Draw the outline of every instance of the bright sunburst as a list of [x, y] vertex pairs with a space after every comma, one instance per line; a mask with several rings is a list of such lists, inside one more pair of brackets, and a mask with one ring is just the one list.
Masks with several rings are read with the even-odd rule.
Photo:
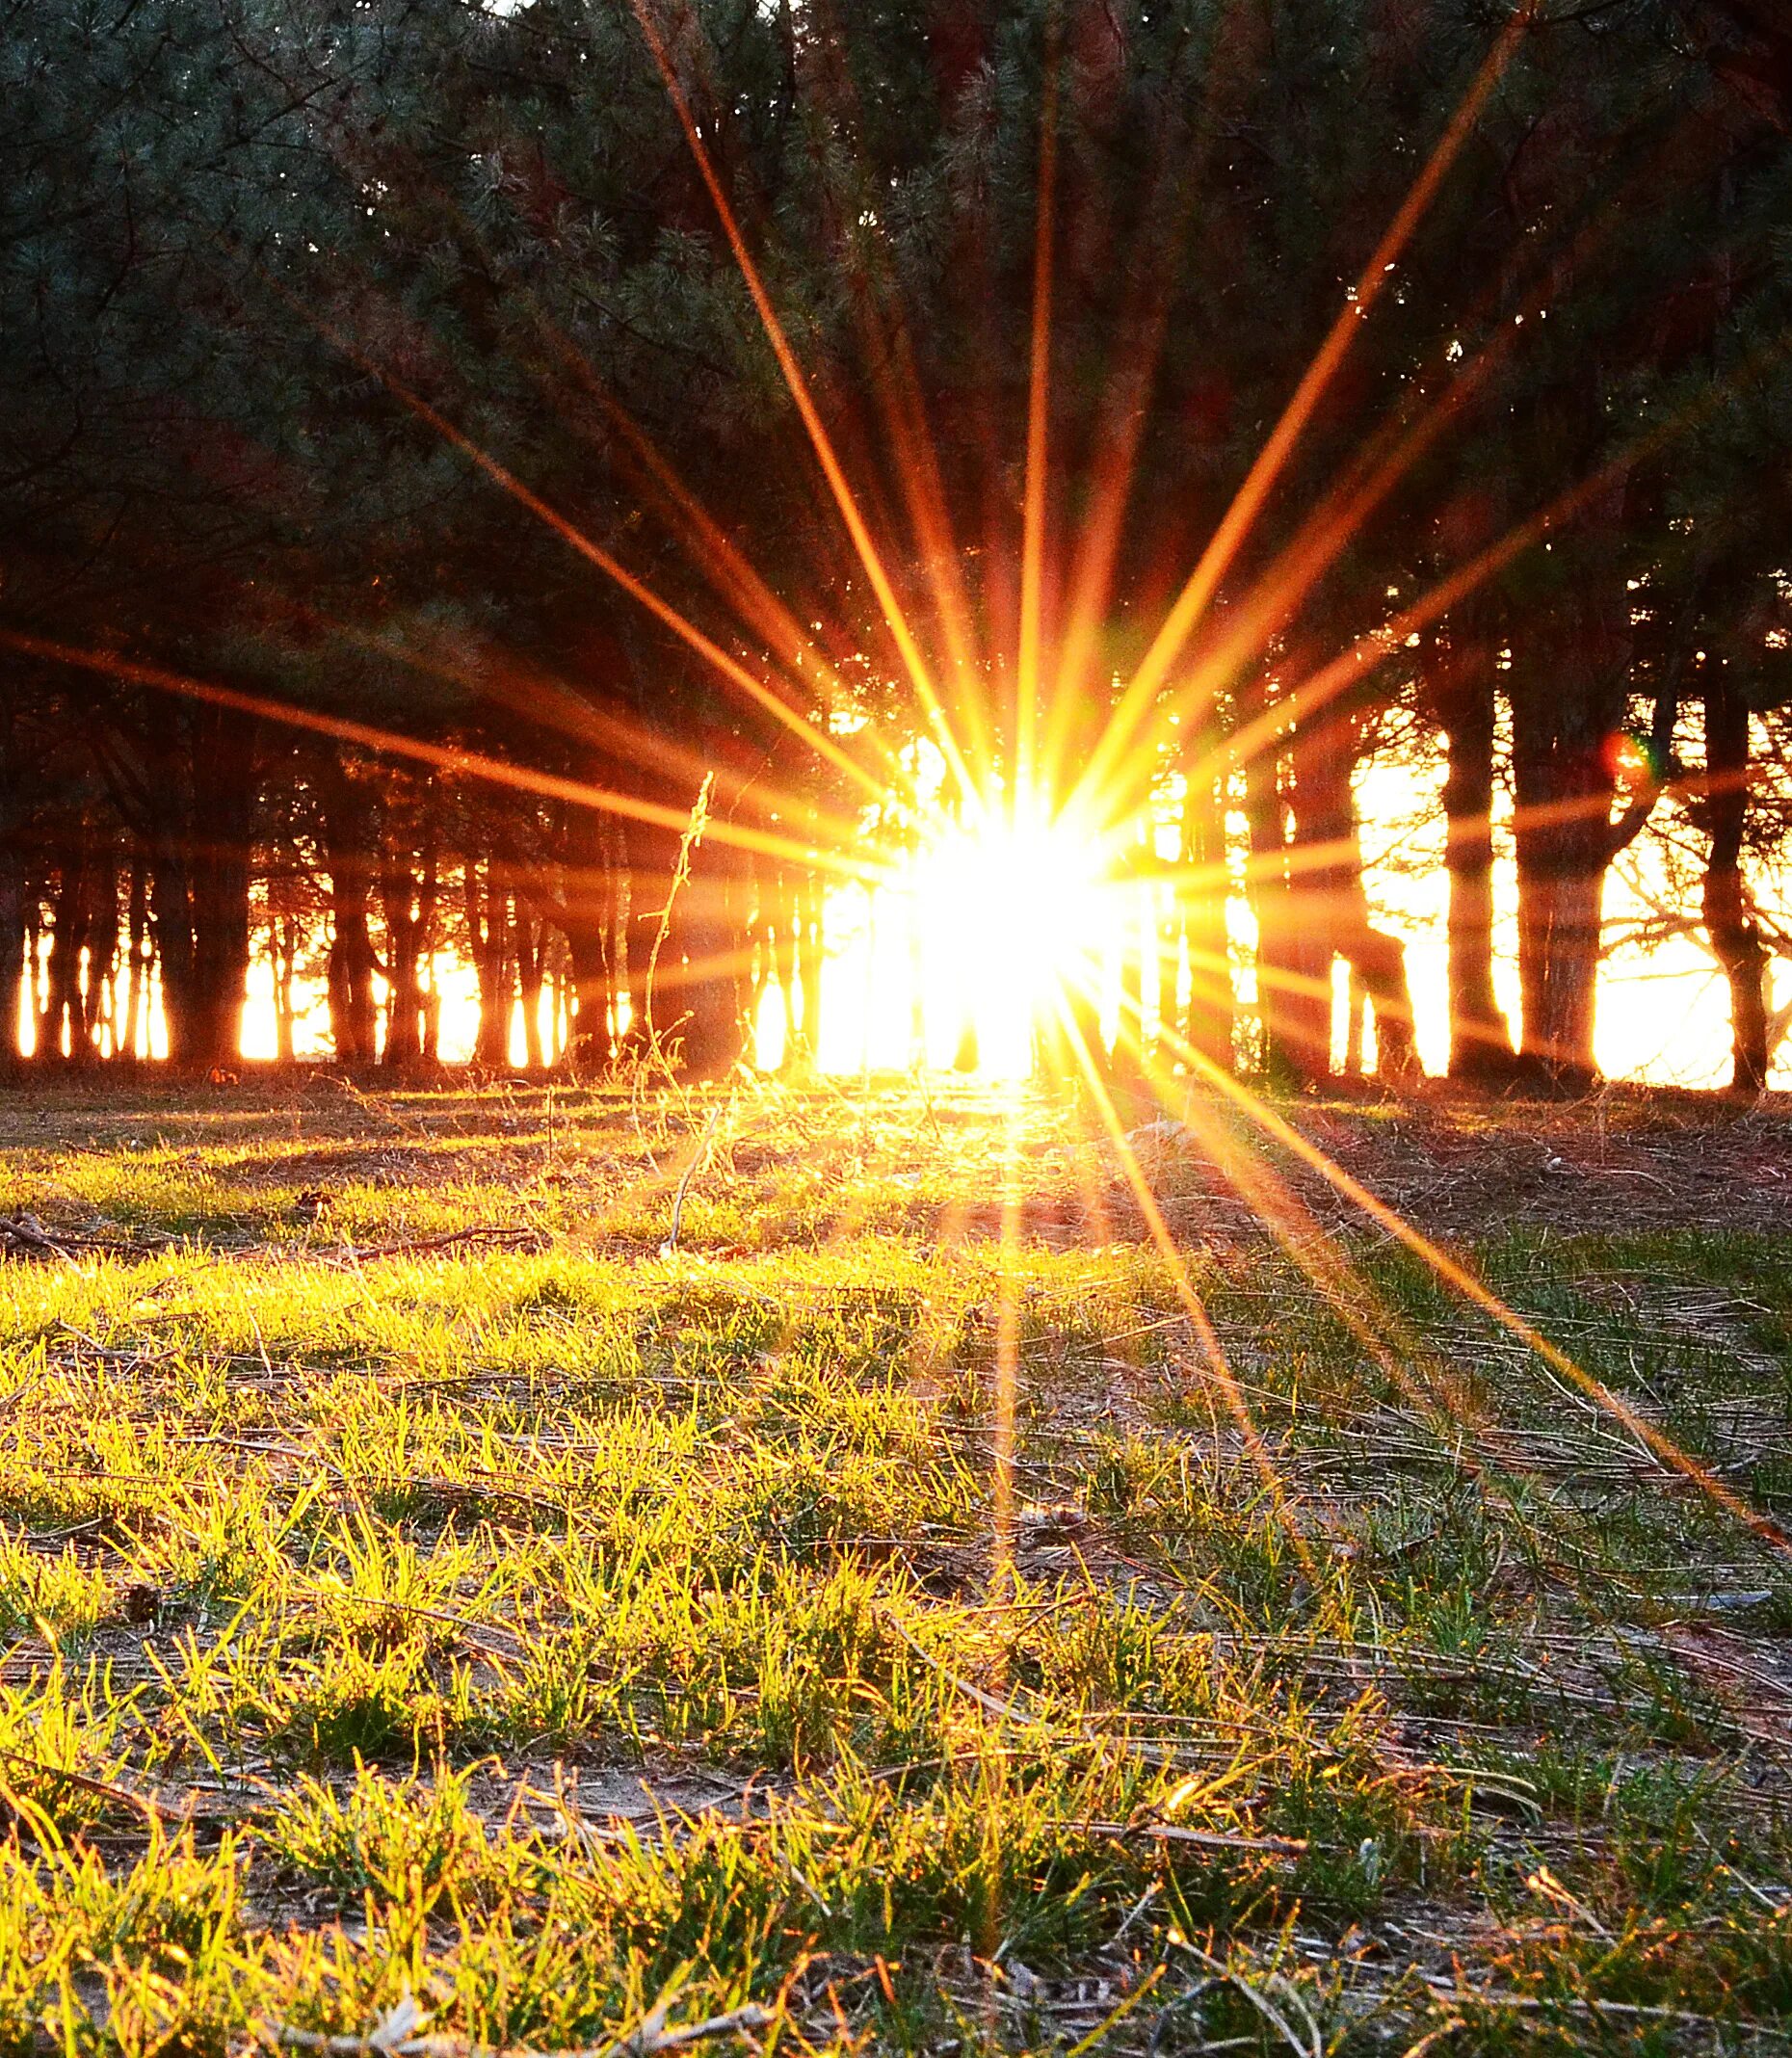
[[932, 1041], [948, 1027], [961, 1063], [993, 1077], [1015, 1077], [1033, 1069], [1039, 1032], [1056, 1017], [1067, 994], [1098, 990], [1099, 967], [1113, 940], [1119, 915], [1113, 856], [1105, 842], [1067, 814], [1054, 814], [1041, 797], [1019, 796], [1013, 802], [997, 797], [971, 822], [942, 821], [900, 876], [897, 888], [909, 904], [916, 952], [915, 976]]

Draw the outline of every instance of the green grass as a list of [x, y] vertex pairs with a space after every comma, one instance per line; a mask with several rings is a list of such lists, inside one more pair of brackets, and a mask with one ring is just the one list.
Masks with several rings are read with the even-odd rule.
[[[673, 2026], [757, 2002], [760, 2045], [795, 2049], [1779, 2049], [1792, 2010], [1792, 1567], [1375, 1233], [1345, 1228], [1301, 1264], [1265, 1233], [1206, 1235], [1190, 1146], [1153, 1144], [1152, 1177], [1177, 1205], [1175, 1260], [1153, 1246], [1091, 1120], [1040, 1102], [780, 1091], [656, 1099], [589, 1088], [360, 1095], [325, 1082], [257, 1095], [43, 1094], [0, 1115], [8, 1202], [70, 1234], [71, 1262], [0, 1269], [0, 2053], [224, 2052], [293, 2030], [364, 2035], [408, 1992], [445, 2038], [560, 2050], [629, 2034], [662, 1998]], [[1459, 1247], [1512, 1304], [1743, 1497], [1792, 1517], [1792, 1233], [1520, 1234], [1499, 1222]], [[1186, 1317], [1178, 1267], [1210, 1310], [1260, 1442], [1255, 1452]], [[1013, 1399], [1015, 1522], [998, 1539], [995, 1462]], [[1005, 1163], [1017, 1200], [1019, 1239], [1000, 1238]]]

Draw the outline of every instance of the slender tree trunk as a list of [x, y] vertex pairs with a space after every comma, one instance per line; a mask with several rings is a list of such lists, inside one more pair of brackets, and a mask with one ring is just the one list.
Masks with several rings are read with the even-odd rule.
[[156, 958], [160, 970], [160, 998], [169, 1063], [178, 1069], [192, 1062], [195, 1015], [194, 945], [189, 874], [185, 852], [176, 844], [165, 844], [155, 855], [151, 871], [149, 900]]
[[538, 1071], [544, 1067], [540, 1015], [548, 935], [546, 923], [536, 917], [519, 896], [517, 901], [514, 933], [527, 1067]]
[[1522, 1062], [1527, 1074], [1543, 1084], [1584, 1093], [1596, 1075], [1594, 1039], [1605, 875], [1609, 863], [1611, 808], [1617, 786], [1605, 745], [1621, 706], [1610, 711], [1593, 699], [1536, 681], [1515, 703], [1515, 775], [1519, 900], [1519, 971], [1523, 1012]]
[[371, 935], [370, 907], [374, 872], [371, 803], [359, 784], [336, 768], [323, 781], [325, 861], [329, 873], [331, 934], [327, 974], [329, 1012], [335, 1058], [347, 1067], [372, 1064], [377, 1056], [377, 1000], [373, 981], [380, 964]]
[[1493, 994], [1493, 809], [1496, 713], [1496, 633], [1486, 610], [1471, 602], [1452, 616], [1434, 679], [1433, 704], [1447, 738], [1447, 774], [1443, 791], [1449, 892], [1447, 923], [1448, 950], [1449, 1074], [1454, 1079], [1493, 1083], [1510, 1075], [1513, 1056], [1510, 1029]]
[[1263, 1031], [1263, 1063], [1269, 1075], [1284, 1080], [1306, 1080], [1324, 1076], [1330, 1069], [1331, 1007], [1330, 982], [1331, 948], [1325, 920], [1308, 882], [1291, 871], [1287, 808], [1279, 786], [1278, 758], [1273, 751], [1255, 755], [1245, 767], [1246, 813], [1250, 829], [1252, 899], [1258, 925], [1257, 963], [1258, 1010]]
[[1749, 798], [1750, 719], [1747, 704], [1728, 683], [1718, 677], [1706, 689], [1704, 714], [1707, 790], [1702, 808], [1711, 841], [1703, 884], [1703, 916], [1710, 942], [1729, 987], [1732, 1041], [1732, 1092], [1754, 1095], [1766, 1088], [1770, 1054], [1767, 980], [1772, 958], [1754, 922], [1741, 861]]
[[[140, 1021], [146, 998], [149, 940], [146, 858], [140, 847], [133, 856], [128, 897], [126, 979], [119, 1048], [120, 1056], [140, 1053]], [[142, 1037], [141, 1051], [146, 1055], [147, 1040], [146, 1030]]]
[[1236, 1004], [1231, 972], [1226, 914], [1230, 882], [1226, 849], [1224, 777], [1212, 769], [1211, 754], [1216, 736], [1211, 731], [1192, 740], [1182, 823], [1182, 857], [1187, 877], [1181, 899], [1182, 928], [1189, 971], [1189, 994], [1182, 1026], [1187, 1042], [1210, 1062], [1228, 1071], [1233, 1068]]
[[1344, 958], [1374, 1007], [1378, 1074], [1396, 1083], [1418, 1073], [1412, 1005], [1403, 945], [1397, 937], [1373, 927], [1363, 882], [1359, 827], [1353, 789], [1357, 739], [1355, 724], [1340, 713], [1308, 725], [1296, 739], [1298, 837], [1292, 857], [1300, 871], [1293, 883], [1294, 901], [1309, 954], [1301, 968], [1304, 977], [1322, 981], [1328, 1060], [1331, 1022], [1331, 959]]
[[479, 993], [479, 1020], [473, 1058], [479, 1066], [498, 1069], [508, 1064], [514, 991], [509, 926], [509, 894], [494, 877], [495, 865], [488, 859], [483, 871], [476, 860], [468, 858], [463, 875], [466, 919]]
[[91, 899], [92, 881], [87, 824], [79, 825], [80, 841], [65, 847], [59, 859], [50, 945], [46, 965], [46, 998], [38, 1028], [38, 1050], [52, 1062], [65, 1055], [71, 1064], [85, 1063], [92, 1054], [90, 1016], [80, 983], [82, 957], [92, 929]]
[[615, 1058], [620, 998], [617, 961], [619, 867], [617, 835], [611, 822], [589, 809], [576, 811], [568, 823], [559, 920], [566, 939], [576, 1013], [568, 1046], [576, 1065], [603, 1068]]
[[270, 923], [270, 950], [277, 1040], [277, 1059], [282, 1066], [295, 1063], [295, 1012], [293, 991], [299, 944], [298, 923], [294, 916], [285, 914], [277, 917]]
[[[1595, 1078], [1594, 1029], [1605, 876], [1612, 858], [1616, 766], [1611, 745], [1627, 710], [1632, 649], [1631, 598], [1619, 562], [1591, 549], [1574, 581], [1528, 627], [1511, 695], [1519, 897], [1519, 964], [1522, 1006], [1522, 1069], [1557, 1091], [1587, 1092]], [[1592, 364], [1584, 390], [1569, 396], [1563, 423], [1564, 447], [1599, 441], [1598, 366]], [[1589, 511], [1583, 532], [1589, 543], [1624, 535], [1632, 510], [1622, 482]]]
[[86, 987], [83, 996], [84, 1043], [90, 1055], [97, 1055], [104, 1033], [110, 1029], [108, 1055], [117, 1055], [119, 1043], [114, 1017], [117, 974], [122, 931], [115, 853], [108, 847], [93, 852], [87, 940]]
[[0, 1078], [14, 1072], [21, 1061], [21, 1001], [25, 990], [26, 962], [25, 882], [22, 862], [13, 844], [0, 838]]
[[398, 1069], [419, 1063], [424, 1051], [426, 1003], [422, 984], [422, 966], [433, 931], [436, 886], [435, 851], [426, 852], [422, 876], [412, 874], [408, 853], [401, 851], [389, 834], [382, 865], [381, 893], [387, 938], [388, 1001], [387, 1029], [382, 1064]]

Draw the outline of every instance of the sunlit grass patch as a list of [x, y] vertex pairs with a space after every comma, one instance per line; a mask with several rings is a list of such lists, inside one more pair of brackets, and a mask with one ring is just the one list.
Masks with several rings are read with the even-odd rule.
[[[223, 2050], [260, 2023], [362, 2034], [409, 1991], [444, 2035], [567, 2048], [621, 2033], [673, 1982], [677, 2020], [755, 2002], [814, 2045], [1046, 2047], [1072, 2018], [1127, 2050], [1277, 2035], [1260, 2001], [1344, 2051], [1448, 2031], [1465, 2049], [1683, 2031], [1600, 2004], [1766, 2024], [1784, 1994], [1787, 1796], [1774, 1740], [1792, 1695], [1776, 1641], [1792, 1591], [1775, 1552], [1385, 1242], [1337, 1237], [1345, 1305], [1266, 1237], [1161, 1252], [1116, 1209], [1101, 1238], [1068, 1171], [1094, 1145], [1029, 1154], [1018, 1239], [1004, 1249], [989, 1112], [782, 1095], [764, 1120], [739, 1095], [669, 1245], [676, 1150], [701, 1139], [710, 1110], [590, 1094], [556, 1106], [507, 1094], [378, 1098], [294, 1137], [291, 1111], [119, 1153], [45, 1140], [16, 1166], [20, 1191], [174, 1239], [164, 1248], [0, 1272], [0, 2047]], [[1646, 1417], [1763, 1504], [1779, 1491], [1791, 1395], [1771, 1238], [1542, 1238], [1500, 1229], [1465, 1253], [1511, 1301]], [[431, 1239], [527, 1222], [530, 1246]], [[1225, 1374], [1199, 1339], [1188, 1292], [1211, 1312]], [[1176, 1167], [1184, 1206], [1199, 1206], [1200, 1167]]]

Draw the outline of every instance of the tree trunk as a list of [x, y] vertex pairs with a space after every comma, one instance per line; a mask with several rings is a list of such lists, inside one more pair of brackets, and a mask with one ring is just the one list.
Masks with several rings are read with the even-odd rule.
[[333, 1049], [337, 1062], [351, 1067], [372, 1064], [377, 1056], [377, 1002], [373, 980], [380, 965], [371, 936], [370, 904], [373, 883], [372, 803], [362, 787], [339, 768], [332, 767], [322, 782], [324, 856], [329, 881], [331, 933], [327, 972], [328, 1004]]
[[277, 916], [270, 926], [270, 948], [273, 981], [273, 998], [276, 1020], [277, 1059], [282, 1066], [295, 1063], [295, 1013], [293, 990], [300, 938], [297, 919], [289, 914]]
[[613, 824], [592, 809], [578, 809], [568, 821], [564, 882], [557, 914], [567, 944], [576, 1012], [567, 1047], [575, 1064], [602, 1069], [615, 1059], [623, 979], [619, 974], [617, 948], [619, 880], [618, 840]]
[[548, 936], [546, 923], [537, 917], [519, 896], [517, 902], [514, 934], [527, 1067], [537, 1071], [545, 1068], [540, 1017]]
[[46, 993], [37, 1031], [37, 1050], [41, 1059], [52, 1062], [65, 1055], [71, 1064], [81, 1064], [92, 1055], [89, 1016], [80, 986], [81, 958], [92, 931], [91, 864], [87, 823], [76, 825], [81, 841], [65, 847], [60, 854], [45, 974]]
[[258, 726], [250, 718], [206, 708], [194, 735], [194, 814], [198, 832], [193, 870], [194, 1000], [195, 1010], [193, 1062], [202, 1067], [224, 1068], [240, 1061], [242, 1019], [250, 952], [250, 883], [255, 793], [254, 763]]
[[1262, 1031], [1262, 1066], [1271, 1078], [1292, 1082], [1323, 1077], [1330, 1068], [1331, 1013], [1330, 980], [1331, 950], [1323, 917], [1314, 924], [1315, 906], [1305, 882], [1290, 873], [1288, 809], [1279, 785], [1279, 761], [1273, 748], [1254, 755], [1244, 768], [1251, 852], [1250, 889], [1257, 925], [1257, 1003]]
[[1236, 1005], [1230, 966], [1226, 916], [1229, 881], [1225, 836], [1224, 775], [1212, 765], [1213, 733], [1192, 739], [1182, 824], [1182, 858], [1187, 876], [1181, 897], [1182, 929], [1189, 972], [1189, 994], [1182, 1025], [1187, 1043], [1212, 1063], [1228, 1071], [1233, 1068]]
[[1399, 1084], [1419, 1073], [1411, 999], [1403, 945], [1397, 937], [1373, 927], [1363, 882], [1359, 827], [1355, 801], [1356, 725], [1339, 711], [1305, 726], [1295, 739], [1297, 838], [1293, 851], [1292, 896], [1309, 954], [1301, 968], [1304, 978], [1320, 982], [1313, 1030], [1318, 1031], [1317, 1008], [1322, 994], [1328, 1063], [1331, 1021], [1331, 962], [1334, 955], [1347, 961], [1374, 1008], [1378, 1075]]
[[195, 960], [190, 880], [186, 851], [177, 843], [166, 843], [155, 854], [151, 871], [149, 903], [156, 956], [160, 968], [160, 993], [169, 1062], [177, 1069], [192, 1063], [196, 1011]]
[[479, 1018], [473, 1061], [483, 1067], [500, 1069], [508, 1063], [514, 995], [509, 928], [509, 894], [494, 877], [495, 865], [488, 859], [482, 870], [477, 860], [468, 858], [463, 872], [464, 907], [471, 953], [479, 990]]
[[[141, 847], [133, 857], [128, 900], [126, 982], [118, 1047], [119, 1055], [139, 1055], [139, 1023], [145, 1011], [149, 971], [148, 866]], [[142, 1038], [141, 1054], [147, 1055], [148, 1040], [145, 1024]]]
[[1729, 987], [1732, 1041], [1732, 1092], [1752, 1095], [1766, 1090], [1770, 1049], [1767, 985], [1771, 957], [1754, 922], [1740, 859], [1749, 800], [1750, 718], [1748, 706], [1721, 675], [1706, 688], [1704, 713], [1707, 789], [1701, 808], [1711, 840], [1703, 884], [1703, 916], [1710, 942]]
[[1511, 1076], [1513, 1054], [1510, 1028], [1496, 1002], [1493, 984], [1492, 818], [1496, 712], [1495, 678], [1496, 638], [1486, 609], [1472, 601], [1452, 616], [1434, 679], [1433, 705], [1447, 738], [1448, 765], [1442, 799], [1446, 824], [1449, 1054], [1449, 1076], [1458, 1080], [1492, 1083]]
[[0, 839], [0, 1077], [13, 1073], [20, 1064], [21, 1003], [25, 988], [25, 886], [23, 863], [13, 843]]
[[1610, 858], [1611, 809], [1617, 786], [1607, 743], [1622, 713], [1622, 694], [1596, 680], [1558, 683], [1536, 678], [1515, 700], [1515, 774], [1523, 1072], [1542, 1085], [1585, 1093], [1595, 1078], [1594, 1023], [1604, 881]]
[[382, 1062], [388, 1068], [401, 1069], [417, 1064], [424, 1057], [428, 1006], [421, 971], [431, 946], [437, 888], [435, 853], [433, 846], [426, 851], [421, 876], [412, 873], [408, 856], [388, 839], [382, 863], [381, 894], [387, 939], [388, 1004], [386, 1040]]

